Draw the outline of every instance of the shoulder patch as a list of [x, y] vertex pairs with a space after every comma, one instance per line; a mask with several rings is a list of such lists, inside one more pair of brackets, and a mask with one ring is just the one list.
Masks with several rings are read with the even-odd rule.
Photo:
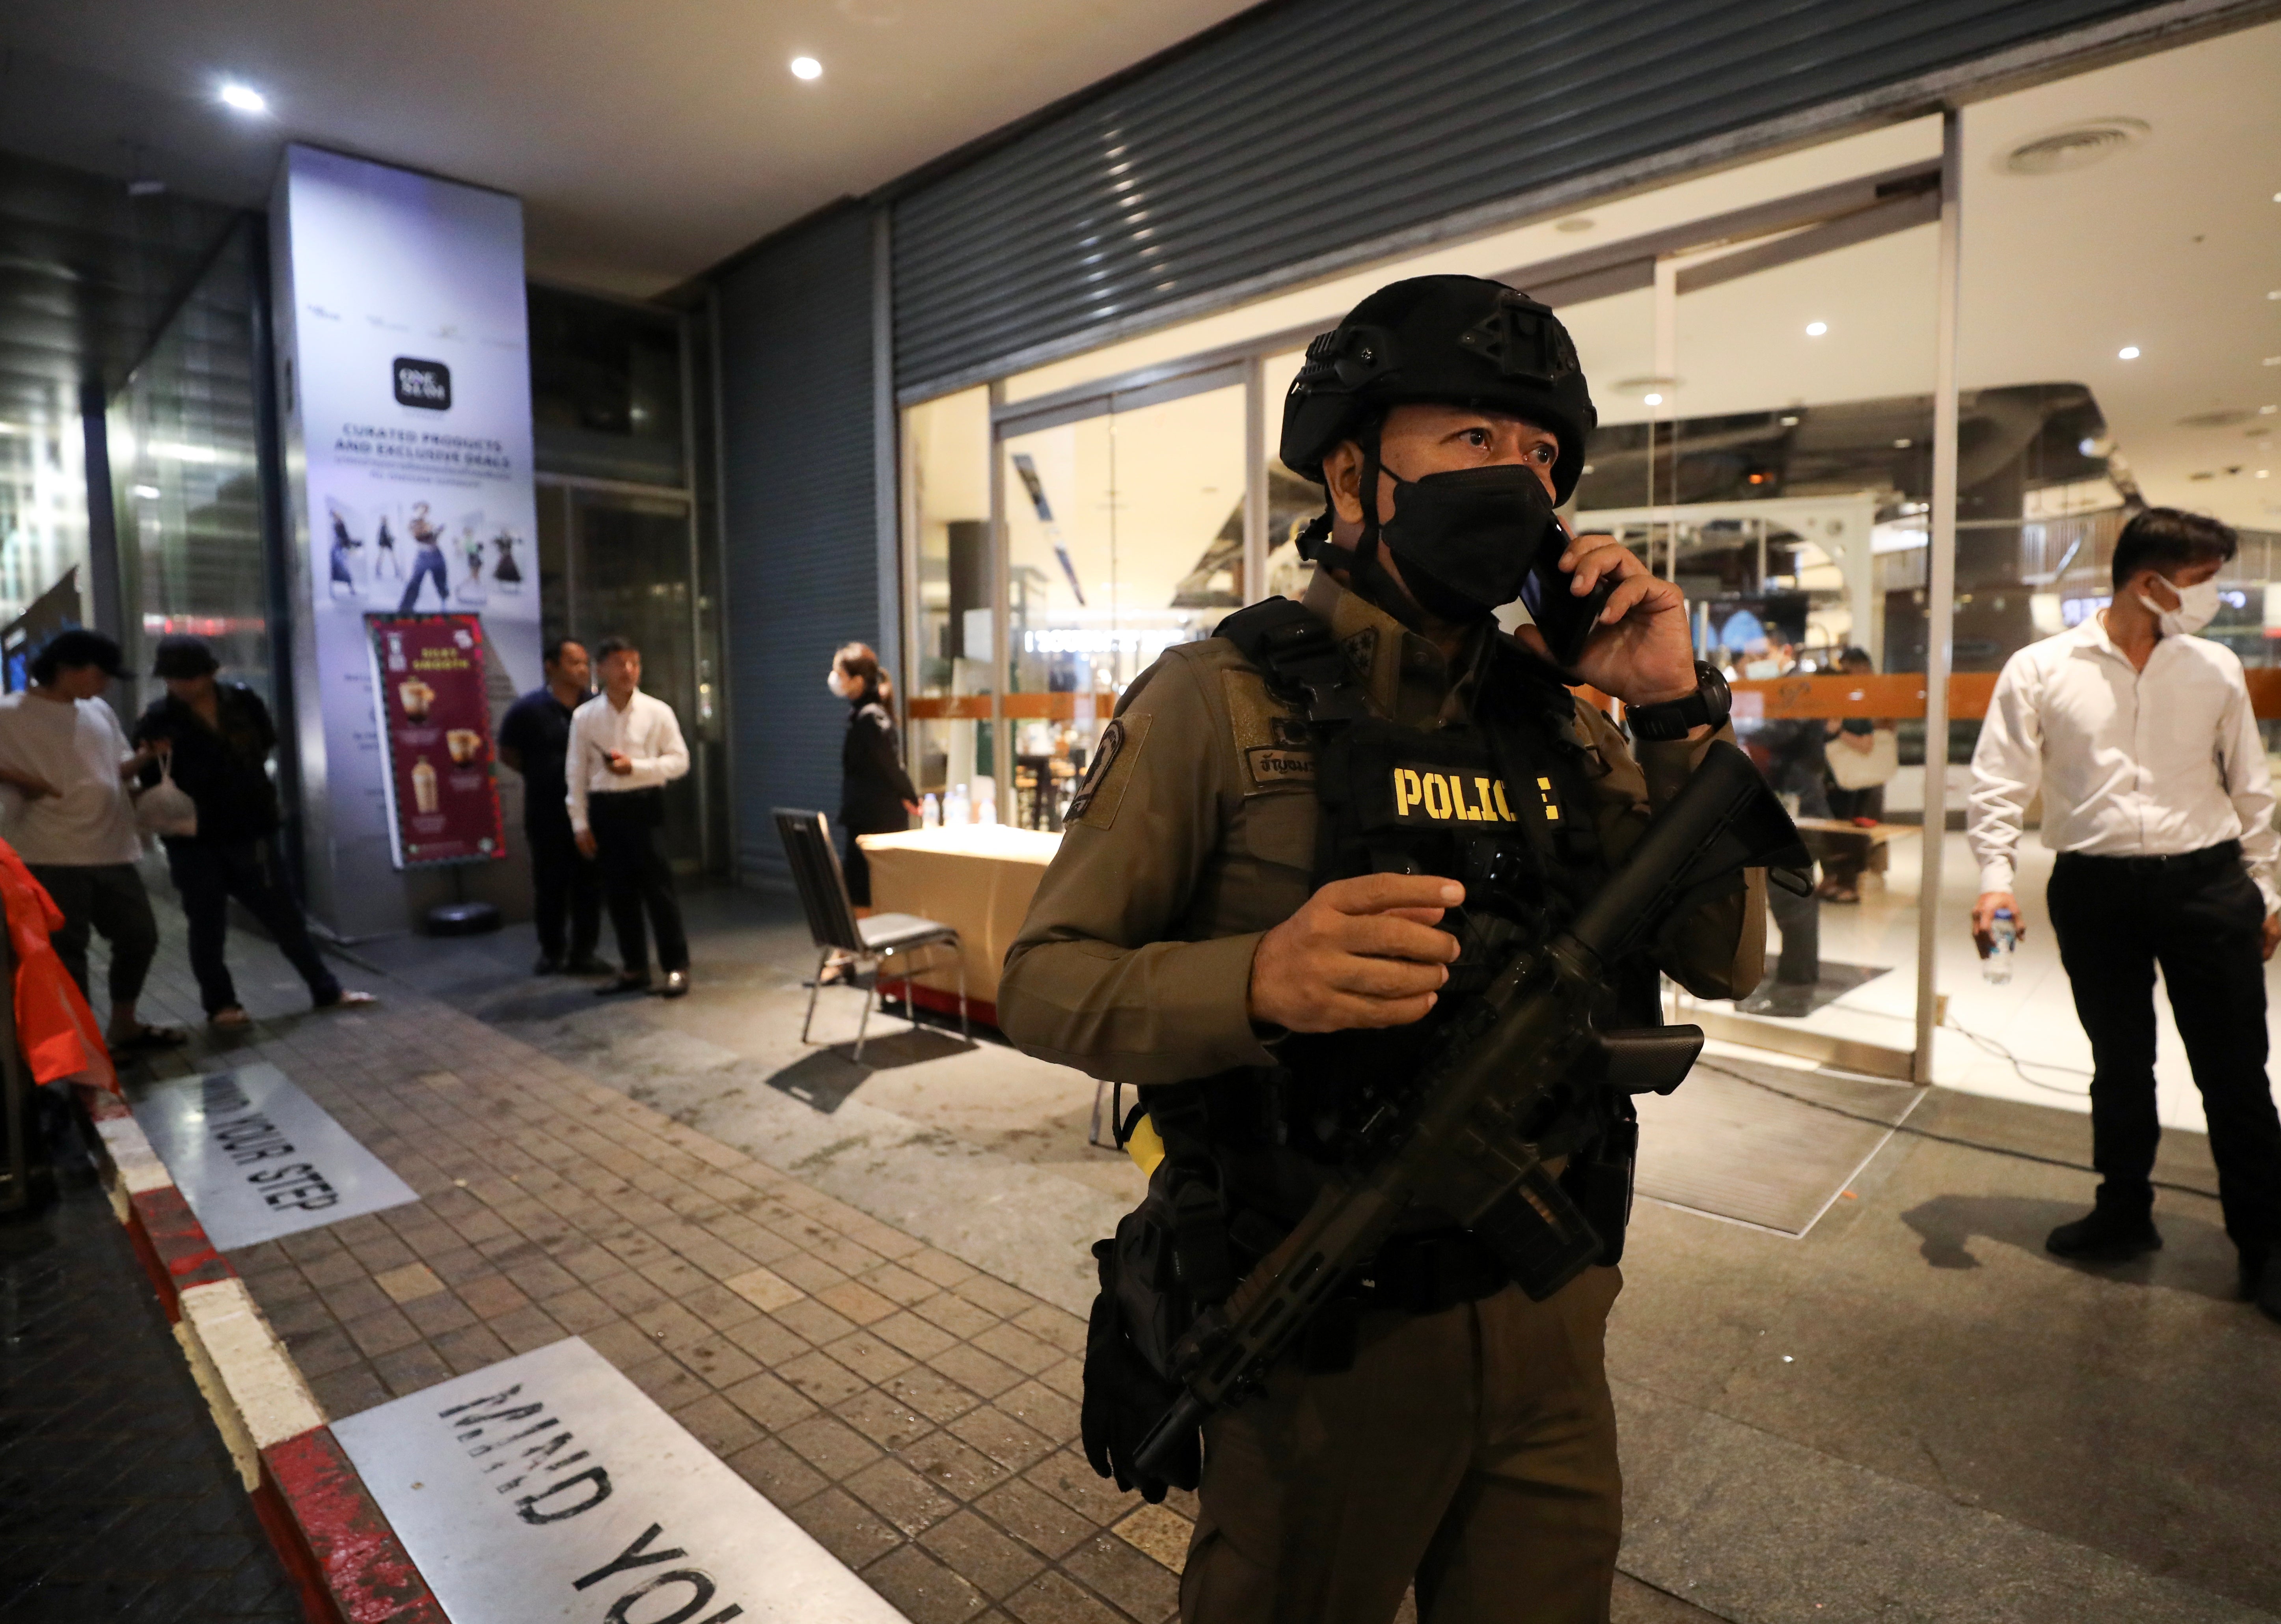
[[1311, 789], [1315, 782], [1316, 769], [1313, 737], [1303, 715], [1271, 692], [1262, 673], [1247, 666], [1222, 671], [1223, 692], [1229, 713], [1233, 745], [1245, 767], [1244, 792], [1247, 796], [1280, 791]]
[[1154, 715], [1145, 711], [1112, 720], [1103, 732], [1083, 783], [1071, 801], [1064, 821], [1102, 830], [1112, 828]]

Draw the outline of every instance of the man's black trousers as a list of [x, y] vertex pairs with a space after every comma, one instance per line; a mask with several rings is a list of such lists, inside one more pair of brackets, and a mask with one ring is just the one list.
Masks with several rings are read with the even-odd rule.
[[621, 957], [622, 974], [642, 975], [650, 968], [644, 916], [656, 934], [659, 967], [668, 972], [687, 970], [689, 955], [670, 868], [659, 844], [659, 831], [664, 817], [661, 789], [590, 793], [587, 803], [590, 827], [597, 844], [597, 861]]
[[187, 916], [189, 952], [205, 1010], [210, 1016], [239, 1003], [225, 959], [228, 901], [234, 896], [268, 930], [280, 950], [308, 985], [314, 1003], [322, 1008], [340, 1001], [342, 987], [313, 944], [301, 909], [288, 887], [271, 839], [224, 842], [173, 839], [166, 842], [170, 874]]
[[[534, 922], [541, 953], [549, 959], [575, 963], [592, 958], [599, 936], [603, 886], [598, 863], [580, 854], [566, 810], [555, 807], [551, 816], [527, 821], [525, 830], [532, 868]], [[569, 924], [566, 953], [565, 914]]]
[[2267, 1078], [2266, 988], [2261, 947], [2264, 901], [2230, 843], [2202, 862], [2154, 866], [2133, 860], [2061, 855], [2047, 891], [2048, 906], [2076, 1008], [2093, 1049], [2092, 1115], [2095, 1164], [2103, 1179], [2100, 1203], [2144, 1212], [2152, 1203], [2151, 1177], [2159, 1136], [2154, 1073], [2156, 1032], [2152, 988], [2158, 963], [2204, 1106], [2227, 1233], [2246, 1253], [2263, 1253], [2281, 1239], [2281, 1126]]
[[158, 930], [141, 875], [132, 863], [91, 865], [29, 865], [32, 872], [66, 916], [66, 925], [50, 936], [52, 945], [83, 995], [89, 995], [88, 954], [91, 932], [100, 932], [110, 945], [109, 992], [113, 1006], [138, 1000], [159, 946]]

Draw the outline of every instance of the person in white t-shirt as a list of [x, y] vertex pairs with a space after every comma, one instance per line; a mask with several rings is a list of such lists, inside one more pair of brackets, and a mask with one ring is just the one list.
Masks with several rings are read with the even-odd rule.
[[111, 706], [100, 696], [121, 668], [118, 644], [94, 631], [73, 627], [51, 638], [30, 662], [31, 690], [0, 697], [0, 798], [6, 809], [3, 833], [66, 917], [51, 943], [83, 994], [89, 990], [88, 947], [91, 932], [100, 932], [112, 947], [108, 978], [112, 1006], [106, 1037], [114, 1056], [181, 1045], [183, 1033], [143, 1024], [135, 1008], [159, 943], [155, 919], [136, 863], [143, 852], [128, 780], [154, 757], [132, 746]]

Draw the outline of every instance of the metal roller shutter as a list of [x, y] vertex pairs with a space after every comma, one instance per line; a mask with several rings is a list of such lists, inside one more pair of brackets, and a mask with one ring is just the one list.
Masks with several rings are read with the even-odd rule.
[[897, 387], [909, 391], [971, 378], [1008, 357], [1408, 228], [2139, 9], [2145, 0], [1566, 0], [1530, 5], [1468, 0], [1300, 0], [1271, 9], [920, 188], [896, 204], [893, 259]]
[[769, 814], [779, 806], [837, 812], [847, 707], [827, 692], [823, 679], [833, 648], [851, 638], [873, 638], [879, 619], [875, 499], [871, 225], [868, 212], [852, 205], [758, 249], [719, 282], [726, 643], [732, 708], [734, 827], [739, 875], [747, 882], [790, 884], [790, 872]]

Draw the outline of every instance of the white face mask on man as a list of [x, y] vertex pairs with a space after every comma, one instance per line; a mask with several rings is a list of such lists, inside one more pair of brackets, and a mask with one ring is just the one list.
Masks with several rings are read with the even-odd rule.
[[2194, 635], [2212, 622], [2220, 607], [2219, 589], [2214, 580], [2183, 586], [2167, 577], [2161, 577], [2179, 599], [2177, 609], [2165, 608], [2146, 593], [2137, 594], [2144, 606], [2157, 616], [2161, 630], [2164, 636]]

